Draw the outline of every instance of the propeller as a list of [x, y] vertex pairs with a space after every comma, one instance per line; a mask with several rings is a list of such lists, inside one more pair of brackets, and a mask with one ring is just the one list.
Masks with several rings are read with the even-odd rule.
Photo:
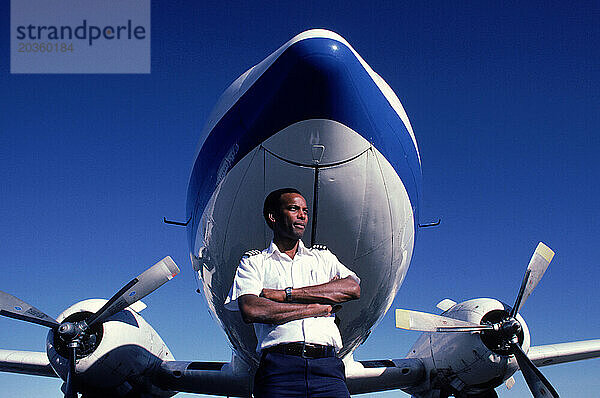
[[426, 332], [475, 332], [494, 329], [493, 325], [482, 325], [447, 317], [422, 312], [400, 309], [396, 309], [396, 328]]
[[550, 383], [528, 357], [522, 349], [520, 345], [512, 342], [511, 347], [527, 384], [528, 384], [530, 390], [535, 398], [546, 398], [550, 396], [558, 398], [559, 395]]
[[518, 313], [522, 306], [538, 284], [544, 274], [555, 254], [550, 248], [540, 241], [530, 260], [514, 305], [511, 312], [510, 316], [513, 317]]
[[36, 308], [9, 294], [0, 291], [0, 315], [48, 327], [53, 330], [64, 343], [68, 350], [68, 356], [69, 366], [64, 388], [64, 398], [78, 398], [75, 367], [77, 356], [85, 341], [91, 340], [92, 328], [99, 326], [113, 315], [133, 304], [148, 295], [178, 274], [180, 270], [170, 256], [167, 256], [122, 287], [119, 291], [108, 300], [106, 304], [95, 313], [90, 315], [86, 319], [72, 322], [66, 320], [60, 323]]
[[476, 332], [484, 334], [489, 333], [498, 343], [498, 347], [514, 355], [532, 394], [536, 398], [546, 398], [550, 397], [559, 398], [558, 394], [551, 384], [535, 366], [522, 349], [518, 340], [518, 335], [522, 330], [521, 324], [517, 321], [516, 316], [541, 279], [548, 267], [554, 255], [553, 251], [541, 241], [537, 246], [528, 265], [513, 307], [509, 315], [495, 323], [477, 324], [452, 318], [422, 312], [399, 309], [396, 310], [396, 327], [408, 330], [414, 330], [426, 332]]
[[78, 394], [76, 389], [74, 380], [75, 376], [75, 373], [77, 349], [79, 348], [79, 342], [72, 342], [68, 344], [69, 352], [69, 367], [65, 383], [65, 391], [64, 398], [78, 398]]
[[58, 327], [59, 323], [54, 319], [49, 316], [38, 309], [11, 295], [7, 293], [0, 291], [0, 315], [1, 315], [49, 327], [54, 329]]
[[179, 269], [171, 258], [168, 256], [157, 263], [132, 280], [121, 289], [98, 311], [85, 321], [90, 328], [97, 323], [101, 323], [111, 316], [143, 298], [167, 282], [179, 273]]

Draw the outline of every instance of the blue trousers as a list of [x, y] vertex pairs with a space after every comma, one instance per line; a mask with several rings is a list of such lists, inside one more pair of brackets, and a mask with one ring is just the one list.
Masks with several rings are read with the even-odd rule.
[[261, 358], [260, 365], [255, 376], [253, 393], [255, 398], [296, 397], [348, 398], [350, 397], [345, 381], [345, 372], [343, 362], [338, 357], [330, 357], [314, 359], [303, 358], [299, 356], [287, 355], [279, 353], [264, 353]]

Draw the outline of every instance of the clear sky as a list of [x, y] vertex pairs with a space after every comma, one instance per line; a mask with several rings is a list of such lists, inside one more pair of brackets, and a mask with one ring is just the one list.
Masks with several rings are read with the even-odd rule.
[[[600, 3], [594, 2], [398, 2], [222, 2], [154, 1], [152, 7], [152, 73], [148, 75], [9, 75], [9, 1], [0, 2], [0, 173], [0, 288], [55, 316], [80, 299], [110, 296], [126, 282], [165, 255], [171, 255], [183, 271], [179, 276], [143, 301], [149, 306], [142, 314], [164, 338], [178, 360], [230, 360], [230, 350], [225, 336], [208, 314], [203, 296], [196, 293], [184, 228], [163, 225], [162, 216], [184, 221], [187, 181], [200, 131], [216, 99], [233, 80], [303, 29], [326, 28], [341, 34], [394, 89], [407, 111], [419, 143], [423, 168], [422, 221], [442, 219], [440, 227], [420, 231], [409, 273], [392, 307], [436, 312], [435, 303], [444, 298], [495, 297], [512, 304], [531, 253], [541, 239], [557, 252], [548, 272], [521, 312], [530, 327], [533, 345], [600, 338], [598, 238], [600, 234], [600, 213], [598, 207], [600, 168]], [[600, 388], [600, 359], [541, 369], [563, 397], [596, 397]], [[392, 310], [356, 354], [357, 359], [402, 358], [419, 333], [395, 330]], [[59, 380], [0, 373], [0, 397], [61, 397]], [[0, 348], [44, 351], [46, 329], [5, 318], [0, 319]], [[519, 372], [514, 390], [497, 389], [501, 397], [527, 397], [525, 383]], [[375, 397], [407, 396], [396, 392], [371, 395]]]

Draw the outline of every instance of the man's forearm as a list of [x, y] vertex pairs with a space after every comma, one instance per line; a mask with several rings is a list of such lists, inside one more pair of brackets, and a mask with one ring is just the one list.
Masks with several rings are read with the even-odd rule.
[[[329, 282], [323, 284], [292, 289], [292, 303], [311, 303], [328, 304], [333, 305], [360, 298], [360, 286], [353, 277], [347, 277], [342, 279], [335, 279]], [[286, 301], [285, 290], [263, 289], [261, 296], [271, 300], [283, 303]]]
[[238, 304], [244, 320], [247, 323], [281, 324], [291, 321], [310, 317], [327, 316], [331, 315], [333, 311], [332, 305], [313, 303], [286, 303], [274, 301], [264, 297], [258, 297], [254, 295], [244, 295], [238, 298]]

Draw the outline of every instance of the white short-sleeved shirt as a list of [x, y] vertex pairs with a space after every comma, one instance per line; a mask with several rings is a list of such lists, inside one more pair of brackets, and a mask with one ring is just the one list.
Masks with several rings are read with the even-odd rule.
[[[356, 274], [340, 263], [336, 256], [327, 249], [306, 248], [300, 240], [297, 252], [292, 260], [287, 254], [281, 252], [272, 241], [269, 247], [258, 254], [243, 257], [237, 269], [233, 284], [225, 303], [225, 308], [234, 311], [239, 311], [237, 299], [242, 295], [249, 294], [260, 296], [263, 288], [283, 290], [287, 287], [299, 288], [326, 283], [330, 281], [335, 277], [344, 278], [350, 276], [360, 283], [359, 279]], [[280, 325], [255, 323], [254, 328], [258, 341], [257, 352], [274, 345], [292, 342], [303, 342], [333, 346], [340, 350], [342, 346], [341, 336], [335, 322], [335, 315], [327, 317], [313, 317], [291, 321]]]

